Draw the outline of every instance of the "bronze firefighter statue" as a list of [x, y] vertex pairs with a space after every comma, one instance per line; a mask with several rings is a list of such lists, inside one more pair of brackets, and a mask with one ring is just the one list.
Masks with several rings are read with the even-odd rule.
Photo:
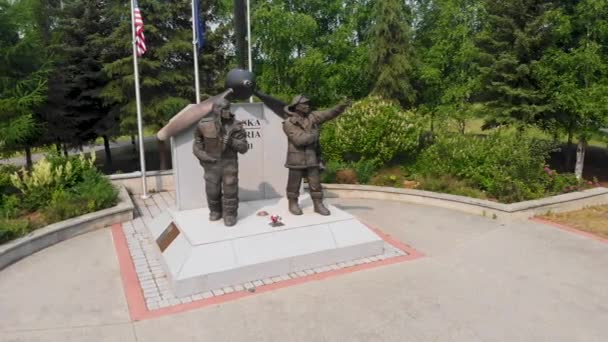
[[195, 139], [193, 147], [193, 152], [204, 169], [205, 189], [210, 212], [209, 221], [224, 219], [224, 224], [229, 227], [234, 226], [237, 221], [238, 201], [238, 153], [243, 154], [248, 151], [248, 143], [246, 139], [246, 133], [241, 122], [236, 120], [230, 110], [230, 101], [223, 99], [218, 99], [213, 104], [212, 112], [199, 121], [195, 130]]
[[320, 129], [322, 124], [339, 116], [350, 106], [350, 102], [325, 111], [312, 111], [309, 99], [302, 95], [297, 95], [289, 106], [285, 107], [286, 118], [282, 126], [288, 140], [288, 147], [287, 158], [285, 166], [289, 169], [289, 173], [286, 192], [289, 204], [289, 211], [295, 215], [303, 215], [298, 203], [299, 192], [303, 177], [307, 178], [310, 192], [315, 212], [325, 216], [330, 215], [330, 211], [323, 205], [323, 193], [320, 179], [321, 151], [319, 143]]

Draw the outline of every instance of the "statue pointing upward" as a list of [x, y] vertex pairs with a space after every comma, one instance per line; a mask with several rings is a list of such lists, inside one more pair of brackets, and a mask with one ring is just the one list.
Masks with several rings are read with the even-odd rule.
[[323, 204], [323, 194], [320, 179], [320, 163], [321, 159], [319, 142], [320, 132], [320, 126], [325, 122], [335, 118], [341, 114], [349, 107], [350, 103], [340, 105], [332, 109], [324, 111], [312, 111], [309, 103], [309, 99], [302, 95], [294, 97], [292, 104], [284, 108], [287, 117], [283, 124], [283, 128], [288, 140], [288, 147], [287, 158], [285, 166], [289, 169], [289, 173], [287, 185], [287, 195], [289, 203], [289, 211], [295, 215], [303, 215], [298, 203], [299, 191], [303, 177], [307, 178], [315, 212], [325, 216], [330, 215], [329, 211]]

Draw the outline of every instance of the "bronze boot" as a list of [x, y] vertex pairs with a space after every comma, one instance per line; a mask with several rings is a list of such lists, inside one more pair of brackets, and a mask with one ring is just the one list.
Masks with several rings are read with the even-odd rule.
[[313, 201], [314, 211], [319, 214], [323, 216], [328, 216], [330, 215], [330, 211], [325, 207], [321, 199], [313, 199]]
[[289, 202], [289, 206], [288, 206], [290, 213], [292, 213], [294, 215], [302, 215], [303, 213], [298, 203], [298, 198], [290, 198], [288, 200]]
[[229, 214], [227, 213], [224, 217], [224, 223], [226, 227], [231, 227], [235, 226], [237, 222], [237, 218], [235, 214]]
[[209, 210], [210, 210], [209, 219], [211, 221], [217, 221], [221, 219], [222, 219], [222, 206], [220, 201], [216, 201], [208, 200]]
[[232, 227], [236, 225], [237, 221], [238, 203], [238, 199], [224, 199], [224, 206], [223, 210], [224, 214], [224, 223], [226, 227]]

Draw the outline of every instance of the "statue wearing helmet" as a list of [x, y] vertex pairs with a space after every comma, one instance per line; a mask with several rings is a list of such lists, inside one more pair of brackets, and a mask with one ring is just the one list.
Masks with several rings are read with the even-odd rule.
[[284, 109], [287, 117], [283, 124], [283, 129], [288, 139], [288, 147], [287, 160], [285, 165], [289, 170], [288, 182], [286, 191], [289, 203], [289, 211], [295, 215], [303, 215], [298, 203], [299, 191], [303, 177], [308, 179], [309, 188], [314, 207], [314, 211], [325, 216], [330, 215], [329, 210], [323, 205], [323, 194], [320, 179], [320, 169], [321, 159], [319, 142], [320, 132], [320, 126], [325, 122], [335, 118], [341, 114], [349, 107], [350, 103], [343, 104], [326, 111], [312, 111], [307, 97], [298, 94], [293, 100], [291, 104]]
[[205, 188], [210, 214], [209, 221], [216, 221], [223, 218], [226, 226], [234, 226], [237, 220], [238, 202], [238, 153], [243, 154], [248, 151], [248, 143], [246, 139], [246, 133], [241, 122], [236, 120], [230, 110], [230, 102], [224, 99], [220, 99], [213, 103], [213, 108], [211, 113], [200, 120], [197, 125], [195, 132], [195, 139], [193, 147], [193, 152], [204, 169]]

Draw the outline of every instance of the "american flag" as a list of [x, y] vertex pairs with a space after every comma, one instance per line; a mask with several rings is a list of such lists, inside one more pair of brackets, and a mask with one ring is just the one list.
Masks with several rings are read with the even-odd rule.
[[142, 56], [147, 50], [145, 40], [143, 19], [138, 4], [138, 0], [133, 0], [134, 2], [135, 34], [135, 38], [137, 49], [137, 55]]

